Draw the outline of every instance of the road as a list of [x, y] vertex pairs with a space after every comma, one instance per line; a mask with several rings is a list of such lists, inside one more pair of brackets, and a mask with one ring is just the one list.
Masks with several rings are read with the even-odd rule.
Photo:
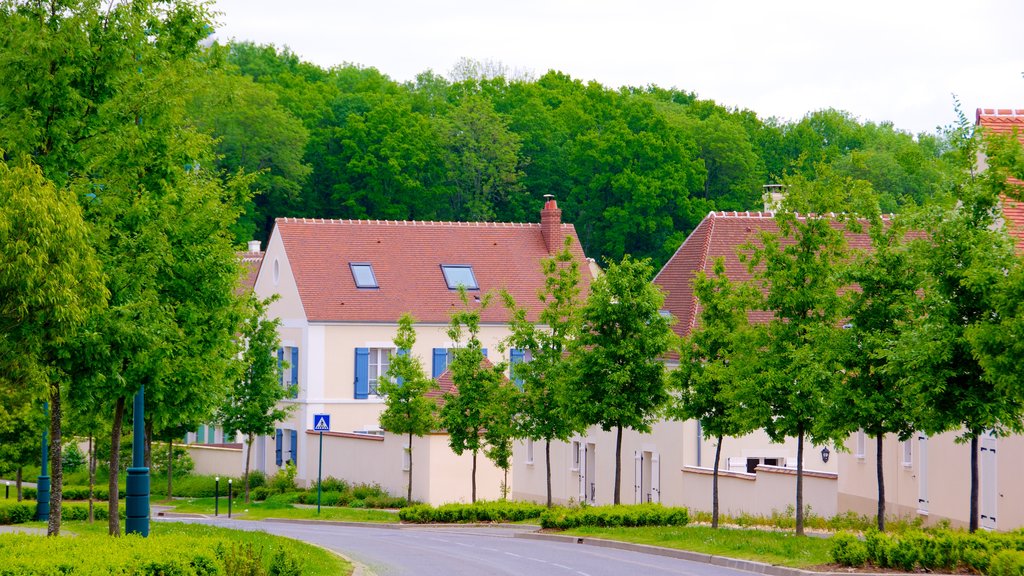
[[513, 528], [435, 527], [393, 529], [358, 526], [319, 525], [213, 519], [188, 520], [237, 529], [259, 530], [312, 543], [337, 551], [362, 564], [378, 576], [446, 575], [453, 576], [505, 575], [512, 576], [611, 576], [632, 575], [749, 576], [750, 573], [712, 565], [627, 551], [556, 542], [515, 538]]

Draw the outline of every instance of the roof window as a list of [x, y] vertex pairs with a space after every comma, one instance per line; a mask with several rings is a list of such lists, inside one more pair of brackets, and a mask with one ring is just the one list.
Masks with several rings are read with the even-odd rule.
[[356, 287], [359, 288], [374, 289], [379, 287], [371, 264], [367, 263], [349, 263], [350, 268]]
[[448, 288], [453, 290], [461, 286], [468, 290], [478, 290], [479, 288], [471, 265], [446, 265], [442, 264], [441, 266]]

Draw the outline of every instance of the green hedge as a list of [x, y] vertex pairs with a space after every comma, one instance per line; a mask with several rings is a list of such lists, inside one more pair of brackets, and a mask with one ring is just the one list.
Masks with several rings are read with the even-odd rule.
[[563, 530], [587, 526], [610, 527], [667, 526], [680, 526], [688, 523], [689, 517], [686, 508], [665, 507], [659, 504], [640, 504], [638, 505], [628, 505], [570, 508], [559, 508], [551, 510], [545, 510], [541, 516], [541, 524], [542, 528]]
[[[30, 521], [35, 517], [36, 507], [36, 502], [0, 503], [0, 525], [18, 524]], [[62, 503], [62, 520], [74, 521], [75, 520], [88, 520], [88, 503]], [[108, 511], [106, 505], [100, 503], [94, 506], [94, 519], [104, 521], [108, 519]], [[124, 504], [120, 505], [120, 517], [125, 518]]]
[[33, 519], [36, 507], [34, 502], [13, 502], [0, 502], [0, 525], [5, 525], [25, 523]]
[[[403, 508], [409, 504], [404, 497], [394, 497], [385, 493], [361, 492], [357, 486], [355, 489], [347, 491], [323, 491], [320, 496], [322, 506], [346, 506], [358, 508]], [[317, 504], [317, 493], [314, 489], [309, 491], [297, 492], [295, 502], [302, 504]], [[268, 496], [261, 493], [265, 500]]]
[[518, 502], [506, 502], [502, 501], [494, 502], [480, 501], [473, 504], [447, 504], [435, 508], [428, 505], [416, 505], [403, 508], [399, 511], [399, 516], [402, 521], [413, 523], [455, 523], [478, 522], [515, 522], [540, 517], [545, 507], [537, 504]]
[[[62, 492], [64, 501], [83, 501], [89, 499], [89, 490], [88, 486], [64, 486]], [[107, 486], [96, 486], [93, 491], [93, 498], [96, 500], [106, 500], [109, 494]], [[35, 500], [37, 495], [37, 488], [23, 488], [23, 498]], [[125, 494], [124, 489], [119, 489], [119, 498], [124, 498]]]
[[840, 533], [833, 537], [831, 553], [833, 561], [841, 565], [858, 567], [867, 565], [911, 571], [920, 570], [967, 571], [986, 574], [1020, 574], [1014, 571], [1024, 566], [1024, 532], [1002, 533], [978, 532], [973, 534], [951, 530], [920, 531], [916, 530], [899, 533], [882, 533], [875, 530], [869, 530], [862, 541], [850, 533]]
[[[236, 545], [220, 537], [205, 538], [181, 535], [162, 535], [158, 538], [142, 538], [131, 534], [120, 538], [94, 537], [60, 538], [41, 538], [35, 535], [3, 534], [0, 538], [0, 558], [6, 559], [0, 565], [0, 576], [54, 576], [61, 575], [90, 576], [105, 576], [111, 574], [130, 574], [134, 576], [216, 576], [224, 574], [267, 574], [266, 564], [270, 567], [269, 573], [295, 575], [301, 573], [298, 563], [290, 552], [280, 548], [275, 551], [268, 551], [248, 545]], [[102, 546], [102, 553], [97, 553], [97, 546]]]

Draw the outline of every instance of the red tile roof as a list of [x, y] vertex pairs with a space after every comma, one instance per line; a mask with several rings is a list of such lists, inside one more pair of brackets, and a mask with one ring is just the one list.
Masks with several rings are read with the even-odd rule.
[[[779, 232], [772, 212], [711, 212], [696, 228], [652, 281], [666, 292], [665, 308], [670, 311], [677, 321], [673, 328], [679, 336], [686, 336], [695, 327], [699, 313], [699, 305], [693, 293], [693, 281], [697, 272], [702, 270], [709, 275], [713, 273], [714, 259], [724, 257], [726, 273], [733, 281], [749, 281], [751, 277], [746, 264], [739, 261], [738, 248], [748, 242], [758, 243], [759, 231]], [[865, 229], [865, 233], [852, 233], [844, 230], [849, 247], [854, 250], [868, 250], [872, 245]], [[757, 311], [750, 314], [751, 322], [766, 322], [772, 317], [769, 312]], [[834, 221], [833, 226], [838, 229], [843, 228], [842, 222]]]
[[[545, 281], [540, 265], [542, 259], [550, 256], [539, 224], [300, 219], [282, 218], [276, 220], [276, 232], [281, 235], [308, 321], [348, 321], [395, 322], [404, 313], [411, 313], [419, 322], [446, 323], [452, 310], [461, 305], [457, 292], [448, 288], [441, 270], [441, 264], [471, 265], [481, 291], [470, 291], [471, 296], [478, 296], [490, 290], [508, 289], [520, 306], [527, 307], [534, 319], [543, 307], [537, 296]], [[574, 227], [570, 224], [559, 224], [560, 236], [574, 239], [571, 250], [580, 264], [582, 297], [589, 291], [590, 274]], [[379, 289], [359, 289], [355, 285], [348, 263], [372, 263]], [[500, 301], [496, 300], [482, 313], [482, 322], [505, 322], [509, 318]]]
[[[436, 379], [436, 386], [427, 390], [425, 397], [434, 399], [439, 409], [445, 402], [445, 394], [449, 393], [453, 394], [457, 394], [458, 390], [452, 378], [450, 369], [446, 369]], [[481, 368], [489, 368], [493, 367], [493, 363], [485, 356], [481, 363]], [[507, 377], [502, 375], [501, 381], [504, 385], [509, 382]]]
[[238, 260], [242, 263], [244, 270], [240, 291], [249, 292], [253, 290], [260, 267], [264, 257], [265, 252], [258, 252], [246, 251], [237, 253]]
[[[976, 112], [976, 124], [989, 133], [1002, 134], [1015, 134], [1024, 145], [1024, 109], [985, 109], [979, 108]], [[1024, 203], [1003, 197], [1003, 209], [1007, 230], [1016, 240], [1019, 250], [1024, 251]], [[1024, 185], [1021, 181], [1010, 180], [1013, 184]]]

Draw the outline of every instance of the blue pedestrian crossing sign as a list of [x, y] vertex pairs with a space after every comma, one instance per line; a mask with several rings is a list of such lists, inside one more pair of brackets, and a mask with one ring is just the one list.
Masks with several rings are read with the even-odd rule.
[[324, 432], [326, 431], [330, 431], [330, 414], [315, 414], [313, 419], [314, 425], [314, 431]]

